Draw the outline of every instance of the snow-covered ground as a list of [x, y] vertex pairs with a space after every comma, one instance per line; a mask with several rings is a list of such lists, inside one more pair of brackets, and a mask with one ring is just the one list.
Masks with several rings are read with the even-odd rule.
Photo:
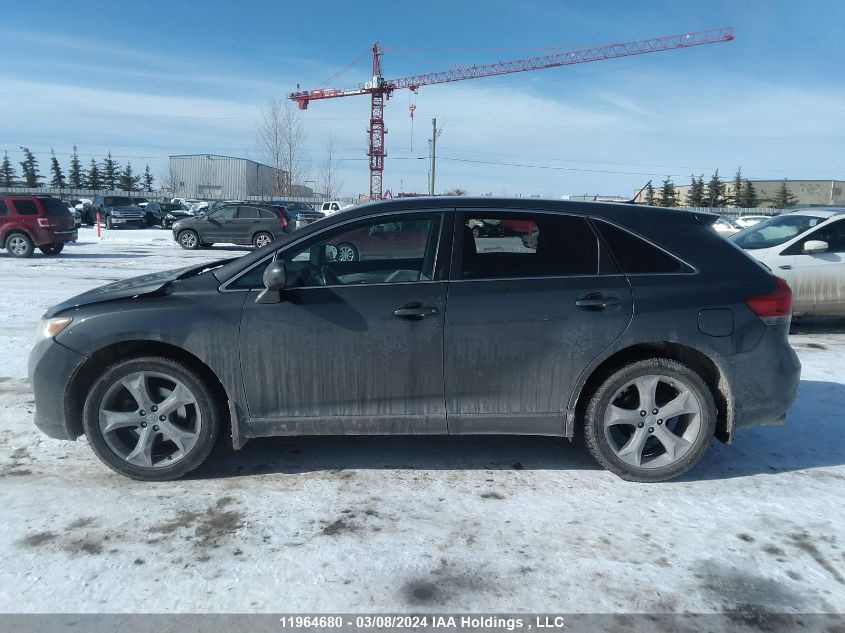
[[753, 617], [762, 612], [842, 612], [845, 602], [845, 320], [816, 320], [797, 324], [793, 342], [805, 367], [799, 396], [784, 427], [760, 427], [740, 433], [732, 447], [714, 441], [700, 466], [677, 482], [652, 485], [626, 483], [597, 467], [580, 442], [528, 437], [428, 438], [310, 438], [251, 440], [240, 453], [220, 448], [190, 480], [146, 485], [120, 477], [102, 466], [84, 443], [53, 441], [33, 429], [33, 402], [25, 376], [26, 358], [40, 314], [50, 305], [73, 294], [124, 277], [238, 254], [247, 250], [236, 247], [187, 252], [173, 244], [169, 232], [156, 230], [110, 232], [100, 241], [87, 229], [60, 257], [15, 260], [0, 251], [0, 295], [3, 317], [0, 345], [0, 612], [402, 612], [406, 611], [705, 612], [733, 611]]

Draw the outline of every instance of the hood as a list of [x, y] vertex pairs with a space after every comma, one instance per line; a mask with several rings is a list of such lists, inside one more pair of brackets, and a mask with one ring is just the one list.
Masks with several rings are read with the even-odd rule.
[[98, 287], [73, 297], [48, 309], [42, 318], [49, 318], [57, 315], [66, 310], [82, 306], [128, 298], [162, 293], [166, 292], [171, 283], [178, 280], [188, 278], [230, 262], [235, 258], [230, 258], [200, 265], [176, 269], [134, 277]]
[[122, 211], [128, 211], [143, 212], [143, 210], [140, 206], [134, 205], [118, 205], [114, 206], [108, 206], [104, 208]]

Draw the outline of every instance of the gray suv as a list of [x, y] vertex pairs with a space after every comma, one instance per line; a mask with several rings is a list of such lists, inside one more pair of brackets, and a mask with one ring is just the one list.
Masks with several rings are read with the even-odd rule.
[[209, 212], [201, 212], [198, 216], [178, 220], [172, 226], [173, 236], [176, 242], [185, 249], [194, 249], [211, 246], [215, 243], [228, 243], [244, 245], [252, 245], [258, 248], [265, 246], [279, 237], [295, 229], [282, 208], [269, 205], [250, 203], [237, 203], [218, 206]]
[[[727, 443], [745, 427], [782, 422], [799, 386], [800, 364], [787, 339], [792, 297], [788, 285], [710, 229], [717, 215], [623, 205], [517, 199], [417, 198], [364, 205], [308, 226], [242, 257], [129, 279], [95, 289], [56, 305], [45, 314], [41, 338], [30, 354], [29, 372], [36, 403], [35, 424], [50, 437], [72, 440], [84, 434], [100, 459], [117, 472], [140, 480], [166, 480], [182, 476], [205, 461], [218, 435], [230, 436], [236, 450], [251, 438], [284, 435], [362, 434], [527, 434], [572, 437], [579, 432], [599, 464], [629, 481], [662, 481], [682, 474], [698, 461], [714, 436]], [[478, 222], [517, 228], [491, 236], [472, 233]], [[350, 244], [358, 253], [353, 259], [340, 256]]]

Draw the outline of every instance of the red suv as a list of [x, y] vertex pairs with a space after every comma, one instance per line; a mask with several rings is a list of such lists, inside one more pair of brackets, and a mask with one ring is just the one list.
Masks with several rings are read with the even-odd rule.
[[48, 196], [28, 196], [0, 195], [0, 248], [5, 248], [12, 257], [30, 257], [36, 245], [45, 255], [54, 255], [61, 252], [65, 242], [77, 240], [77, 234], [73, 216], [66, 205], [58, 199]]

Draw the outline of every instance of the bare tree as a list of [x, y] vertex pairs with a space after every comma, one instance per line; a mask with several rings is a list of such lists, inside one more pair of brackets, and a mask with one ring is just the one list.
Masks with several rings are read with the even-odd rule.
[[303, 126], [298, 109], [287, 100], [283, 107], [275, 97], [271, 97], [266, 108], [262, 112], [257, 128], [257, 140], [259, 151], [266, 162], [276, 169], [276, 179], [277, 195], [292, 195], [295, 185], [303, 182], [308, 172], [308, 165], [303, 156], [303, 145], [305, 138]]
[[163, 184], [161, 185], [169, 189], [172, 197], [176, 196], [180, 188], [180, 182], [178, 176], [177, 170], [174, 169], [172, 161], [168, 160], [167, 165], [159, 177], [159, 181]]
[[330, 134], [325, 150], [325, 156], [320, 172], [321, 188], [328, 199], [334, 199], [343, 187], [343, 181], [337, 178], [337, 171], [339, 166], [339, 162], [336, 156], [336, 139], [334, 134]]

